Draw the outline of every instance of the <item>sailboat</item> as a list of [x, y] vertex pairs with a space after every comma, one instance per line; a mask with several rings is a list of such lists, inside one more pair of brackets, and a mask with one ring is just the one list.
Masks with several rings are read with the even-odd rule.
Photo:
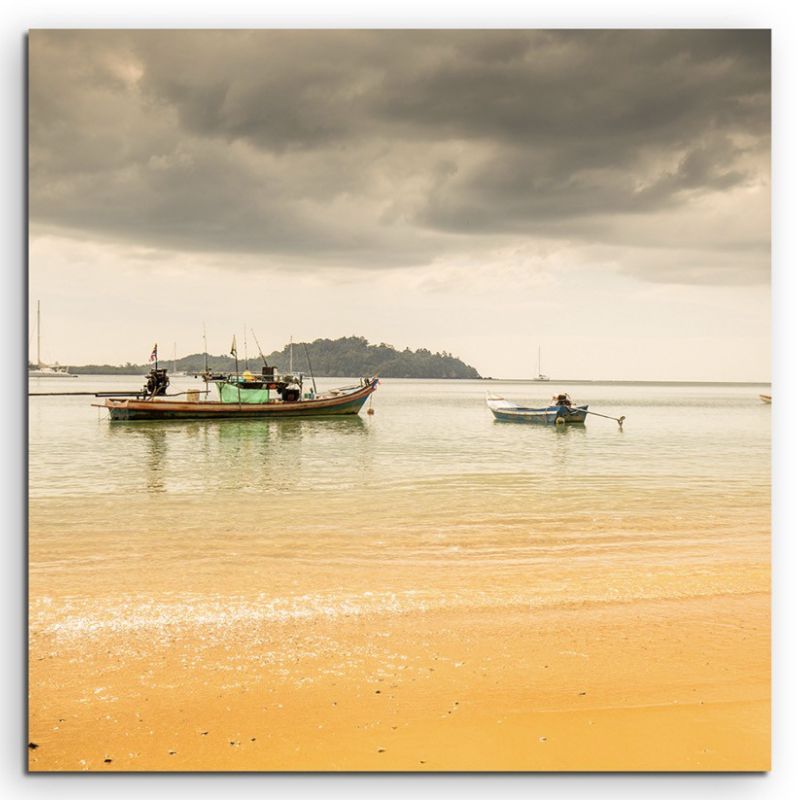
[[538, 352], [538, 376], [533, 380], [540, 381], [550, 381], [550, 377], [542, 373], [541, 368], [541, 348], [539, 345]]
[[176, 343], [174, 343], [173, 348], [173, 369], [171, 375], [174, 377], [178, 376], [179, 377], [188, 375], [185, 371], [177, 371], [176, 347]]
[[40, 301], [37, 301], [37, 364], [35, 368], [29, 368], [28, 373], [28, 377], [67, 378], [77, 378], [78, 375], [70, 373], [67, 367], [60, 366], [57, 362], [53, 365], [44, 364], [41, 360], [41, 354], [40, 315]]

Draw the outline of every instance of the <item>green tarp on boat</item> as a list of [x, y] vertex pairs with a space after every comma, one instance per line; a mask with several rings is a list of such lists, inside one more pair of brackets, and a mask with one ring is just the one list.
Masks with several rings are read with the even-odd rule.
[[268, 402], [269, 398], [269, 389], [238, 388], [236, 385], [227, 383], [218, 383], [221, 401], [226, 403], [261, 404]]

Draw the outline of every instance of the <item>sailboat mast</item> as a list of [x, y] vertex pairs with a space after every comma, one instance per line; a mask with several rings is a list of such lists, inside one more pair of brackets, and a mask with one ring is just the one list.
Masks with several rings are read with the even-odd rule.
[[40, 341], [40, 300], [37, 300], [37, 368], [41, 368]]
[[207, 375], [208, 371], [208, 353], [206, 331], [206, 325], [203, 320], [203, 332], [204, 354], [204, 371]]

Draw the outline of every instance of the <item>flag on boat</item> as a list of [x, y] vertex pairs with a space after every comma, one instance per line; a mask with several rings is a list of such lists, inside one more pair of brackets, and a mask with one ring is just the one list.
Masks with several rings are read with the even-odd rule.
[[149, 361], [152, 362], [157, 361], [157, 342], [154, 346], [150, 355]]
[[237, 349], [236, 339], [235, 334], [233, 337], [232, 344], [230, 352], [230, 355], [236, 357], [238, 352]]

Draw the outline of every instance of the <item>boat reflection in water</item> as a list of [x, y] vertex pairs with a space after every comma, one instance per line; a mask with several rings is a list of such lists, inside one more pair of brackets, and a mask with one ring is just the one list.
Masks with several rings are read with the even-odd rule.
[[222, 424], [205, 420], [189, 421], [143, 421], [133, 425], [109, 425], [107, 435], [116, 441], [115, 450], [125, 454], [125, 469], [130, 481], [147, 493], [199, 493], [223, 491], [280, 492], [297, 488], [298, 484], [313, 481], [320, 486], [325, 485], [327, 464], [320, 463], [319, 449], [338, 452], [369, 448], [356, 442], [369, 434], [370, 426], [359, 416], [350, 415], [320, 419], [291, 418], [283, 420], [260, 420], [252, 419], [230, 420]]

